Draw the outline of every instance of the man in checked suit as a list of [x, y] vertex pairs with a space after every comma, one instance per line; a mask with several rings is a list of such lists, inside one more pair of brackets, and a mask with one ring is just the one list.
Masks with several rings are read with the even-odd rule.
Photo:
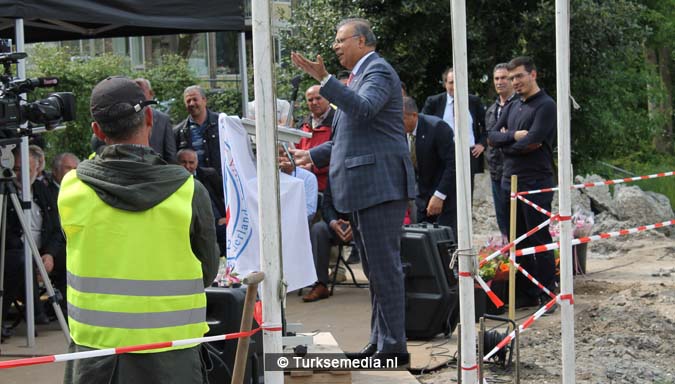
[[[478, 97], [474, 95], [469, 95], [469, 101], [470, 123], [472, 129], [469, 133], [471, 176], [471, 190], [473, 196], [474, 184], [474, 174], [483, 172], [484, 168], [483, 161], [483, 152], [486, 146], [487, 139], [485, 127], [485, 108]], [[454, 134], [454, 75], [453, 68], [449, 68], [442, 74], [442, 80], [447, 92], [445, 92], [428, 97], [421, 112], [423, 114], [436, 116], [444, 120], [452, 129]]]
[[338, 24], [333, 48], [342, 66], [351, 71], [347, 87], [328, 73], [320, 55], [314, 63], [294, 51], [291, 56], [293, 63], [322, 84], [320, 94], [337, 106], [333, 124], [333, 135], [331, 140], [308, 151], [292, 150], [298, 164], [313, 164], [320, 167], [330, 163], [329, 172], [330, 190], [336, 211], [350, 214], [354, 229], [354, 237], [370, 284], [372, 308], [370, 341], [360, 353], [348, 354], [349, 357], [361, 358], [370, 356], [381, 358], [395, 354], [403, 354], [399, 361], [407, 362], [405, 327], [403, 274], [400, 259], [401, 227], [409, 199], [414, 197], [414, 174], [404, 132], [401, 88], [399, 77], [390, 64], [375, 52], [376, 40], [368, 21], [361, 19], [347, 19]]
[[417, 105], [412, 97], [404, 96], [404, 113], [403, 117], [405, 129], [409, 139], [411, 155], [415, 169], [416, 178], [418, 189], [418, 194], [415, 200], [417, 211], [418, 222], [436, 223], [446, 226], [451, 226], [456, 239], [457, 234], [456, 229], [457, 218], [456, 203], [455, 168], [454, 142], [453, 133], [448, 124], [439, 118], [418, 113]]

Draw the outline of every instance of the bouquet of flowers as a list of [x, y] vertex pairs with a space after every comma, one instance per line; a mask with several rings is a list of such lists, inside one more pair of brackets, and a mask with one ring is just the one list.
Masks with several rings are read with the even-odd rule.
[[[586, 237], [590, 235], [594, 224], [594, 213], [579, 207], [575, 207], [571, 220], [572, 224], [573, 236], [575, 238]], [[555, 221], [549, 225], [549, 231], [552, 237], [553, 241], [557, 241], [560, 233], [559, 222]]]
[[[501, 255], [485, 263], [480, 267], [479, 272], [480, 277], [487, 282], [494, 279], [501, 280], [508, 280], [509, 266], [508, 255], [501, 254]], [[504, 240], [501, 235], [490, 237], [486, 243], [478, 250], [479, 263], [495, 252], [501, 249], [505, 245]]]
[[583, 209], [577, 208], [575, 212], [572, 217], [573, 237], [576, 238], [586, 237], [590, 235], [594, 224], [594, 213]]
[[[573, 213], [571, 220], [573, 234], [573, 238], [587, 237], [591, 234], [594, 223], [594, 213], [578, 206], [573, 209]], [[559, 224], [556, 220], [555, 224], [552, 222], [549, 228], [553, 241], [555, 242], [559, 240]], [[560, 252], [558, 248], [554, 250], [556, 270], [556, 275], [560, 275]], [[575, 271], [577, 263], [576, 254], [577, 246], [573, 246], [573, 250], [575, 254]]]
[[239, 277], [238, 273], [234, 271], [234, 267], [227, 265], [226, 259], [222, 256], [220, 260], [219, 270], [216, 276], [215, 281], [219, 287], [236, 287], [240, 286], [242, 281]]

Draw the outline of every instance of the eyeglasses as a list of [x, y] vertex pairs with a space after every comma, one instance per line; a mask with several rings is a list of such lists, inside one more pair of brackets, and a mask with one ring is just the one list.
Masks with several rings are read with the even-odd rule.
[[520, 80], [525, 76], [530, 74], [527, 72], [521, 72], [513, 75], [511, 75], [507, 78], [512, 81], [515, 80]]
[[341, 39], [336, 37], [333, 43], [335, 44], [333, 45], [338, 45], [343, 44], [346, 40], [357, 37], [359, 37], [362, 35], [357, 34]]

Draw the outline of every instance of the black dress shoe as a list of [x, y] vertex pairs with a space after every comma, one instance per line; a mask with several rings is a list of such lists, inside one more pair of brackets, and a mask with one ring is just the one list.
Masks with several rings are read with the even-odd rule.
[[347, 264], [356, 264], [360, 263], [361, 260], [359, 254], [355, 252], [351, 252], [351, 253], [347, 260], [346, 261]]
[[359, 359], [369, 357], [375, 355], [377, 351], [377, 345], [370, 343], [369, 343], [359, 352], [345, 352], [345, 356], [349, 359]]
[[[541, 307], [543, 307], [549, 303], [552, 299], [551, 297], [544, 293], [543, 293], [539, 296], [540, 306]], [[552, 315], [557, 309], [558, 308], [558, 304], [556, 303], [544, 313], [544, 316]]]
[[41, 313], [36, 314], [34, 318], [35, 320], [35, 324], [41, 325], [45, 325], [50, 323], [50, 319], [49, 318], [44, 312], [39, 312]]
[[4, 340], [10, 338], [13, 334], [13, 333], [10, 327], [6, 326], [3, 325], [1, 331], [0, 342], [4, 342]]
[[524, 295], [520, 296], [516, 296], [516, 309], [520, 308], [539, 307], [540, 302], [538, 297], [532, 297]]

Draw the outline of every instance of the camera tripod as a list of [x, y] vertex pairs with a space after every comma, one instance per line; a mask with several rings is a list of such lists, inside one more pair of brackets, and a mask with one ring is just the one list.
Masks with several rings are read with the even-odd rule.
[[[68, 342], [70, 342], [70, 336], [68, 328], [56, 294], [44, 265], [37, 246], [29, 228], [20, 202], [14, 182], [16, 176], [12, 169], [13, 165], [13, 158], [10, 150], [5, 146], [0, 146], [0, 151], [2, 151], [2, 160], [8, 160], [9, 167], [4, 161], [0, 166], [0, 261], [0, 313], [2, 313], [2, 309], [4, 297], [4, 272], [6, 251], [5, 251], [7, 224], [7, 212], [9, 203], [13, 204], [18, 219], [21, 225], [23, 231], [24, 241], [24, 246], [29, 246], [34, 262], [37, 267], [45, 285], [47, 292], [49, 301], [53, 308], [60, 326]], [[25, 300], [33, 300], [33, 296], [27, 294]], [[25, 281], [26, 286], [34, 283], [31, 281]], [[28, 165], [23, 165], [24, 171], [27, 171]], [[0, 314], [0, 325], [2, 325], [2, 317]], [[26, 322], [31, 320], [26, 316]]]

